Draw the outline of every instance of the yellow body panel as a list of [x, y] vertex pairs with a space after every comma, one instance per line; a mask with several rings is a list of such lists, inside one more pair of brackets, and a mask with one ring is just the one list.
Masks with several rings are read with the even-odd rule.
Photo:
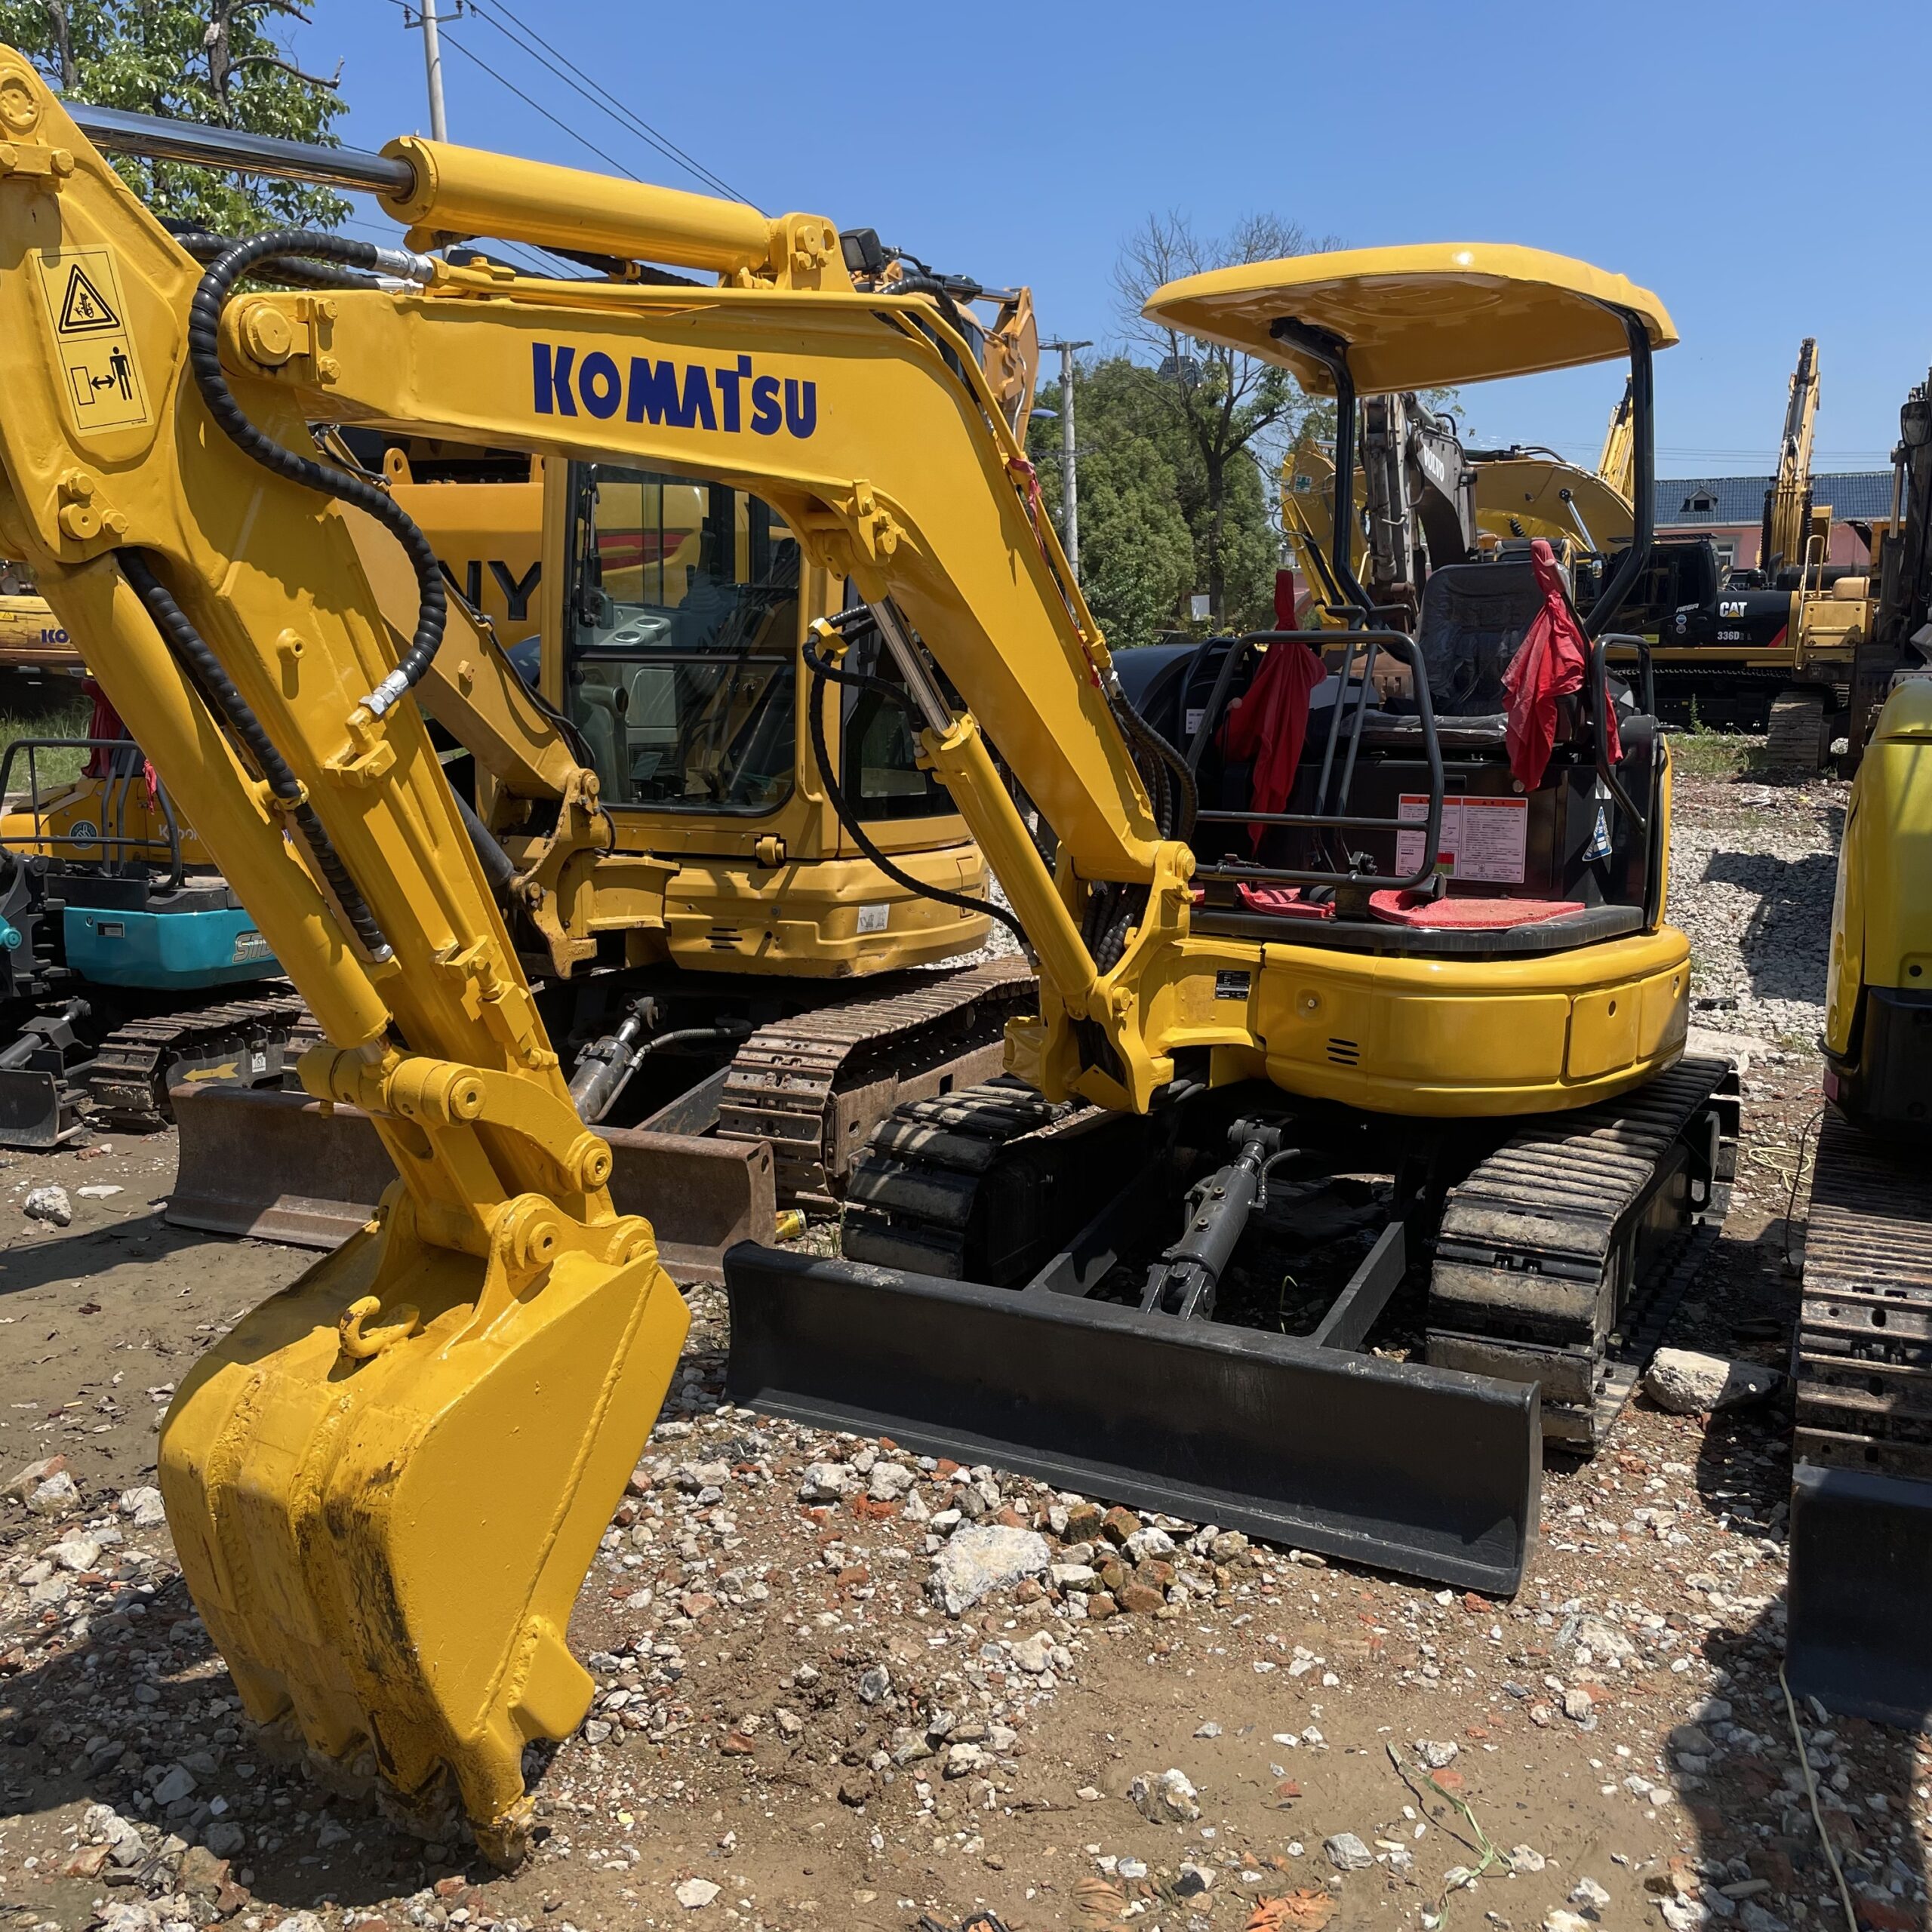
[[1604, 550], [1630, 541], [1634, 522], [1629, 500], [1592, 472], [1549, 456], [1526, 456], [1473, 462], [1475, 518], [1479, 533], [1499, 539], [1514, 536], [1568, 541]]
[[1828, 1053], [1842, 1057], [1850, 1051], [1862, 992], [1869, 986], [1917, 993], [1932, 990], [1932, 679], [1915, 676], [1900, 679], [1887, 699], [1854, 782], [1838, 857], [1828, 979], [1825, 1043]]
[[1333, 381], [1322, 363], [1274, 337], [1272, 325], [1283, 317], [1339, 335], [1349, 344], [1349, 367], [1359, 394], [1373, 395], [1454, 386], [1620, 358], [1628, 346], [1618, 309], [1641, 315], [1654, 349], [1675, 343], [1677, 333], [1659, 297], [1624, 278], [1571, 257], [1512, 245], [1447, 242], [1319, 253], [1217, 269], [1168, 283], [1150, 297], [1142, 312], [1162, 325], [1283, 365], [1312, 392], [1329, 393]]

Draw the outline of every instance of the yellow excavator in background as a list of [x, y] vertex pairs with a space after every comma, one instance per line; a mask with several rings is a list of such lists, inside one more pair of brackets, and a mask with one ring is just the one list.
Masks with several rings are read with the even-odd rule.
[[1932, 1712], [1932, 374], [1903, 405], [1892, 517], [1871, 629], [1860, 647], [1854, 687], [1863, 696], [1860, 758], [1841, 835], [1823, 1046], [1824, 1097], [1805, 1231], [1801, 1309], [1791, 1363], [1796, 1394], [1787, 1633], [1788, 1673], [1794, 1688], [1838, 1712], [1919, 1729]]
[[[1431, 408], [1414, 394], [1368, 399], [1364, 406], [1364, 458], [1354, 493], [1367, 550], [1362, 578], [1380, 610], [1412, 623], [1429, 568], [1542, 537], [1567, 556], [1604, 552], [1629, 543], [1633, 524], [1628, 479], [1632, 460], [1628, 389], [1613, 413], [1598, 469], [1592, 473], [1542, 448], [1465, 448], [1451, 416]], [[1280, 500], [1284, 531], [1297, 573], [1310, 589], [1306, 617], [1315, 625], [1344, 625], [1346, 600], [1325, 561], [1332, 543], [1334, 466], [1331, 452], [1314, 438], [1302, 438], [1291, 448], [1283, 465]]]
[[[1473, 1587], [1513, 1588], [1534, 1523], [1546, 1390], [1557, 1433], [1586, 1446], [1615, 1414], [1723, 1171], [1724, 1069], [1683, 1060], [1688, 946], [1663, 920], [1669, 754], [1583, 638], [1580, 686], [1550, 696], [1542, 770], [1514, 777], [1498, 698], [1503, 663], [1551, 594], [1512, 565], [1486, 564], [1487, 629], [1436, 571], [1417, 636], [1363, 628], [1309, 710], [1310, 754], [1292, 774], [1238, 770], [1229, 712], [1306, 691], [1309, 632], [1211, 641], [1187, 751], [1131, 705], [1040, 507], [1029, 465], [964, 338], [925, 296], [857, 291], [831, 223], [408, 138], [376, 155], [313, 149], [305, 166], [380, 194], [409, 246], [286, 232], [238, 245], [204, 269], [146, 215], [26, 61], [0, 50], [10, 162], [0, 196], [0, 319], [14, 361], [0, 426], [0, 546], [24, 557], [327, 1032], [300, 1065], [312, 1095], [368, 1112], [398, 1171], [373, 1223], [212, 1345], [181, 1382], [162, 1430], [159, 1477], [189, 1588], [254, 1717], [291, 1716], [319, 1752], [369, 1749], [400, 1792], [427, 1794], [447, 1770], [486, 1846], [512, 1854], [525, 1815], [521, 1746], [579, 1721], [590, 1685], [564, 1639], [572, 1598], [661, 1401], [687, 1320], [647, 1223], [612, 1208], [609, 1143], [580, 1118], [490, 875], [412, 699], [444, 654], [449, 608], [434, 552], [384, 491], [307, 453], [315, 421], [417, 432], [744, 493], [796, 544], [800, 568], [854, 586], [802, 646], [815, 767], [842, 825], [858, 822], [829, 749], [831, 687], [902, 718], [990, 861], [1041, 970], [1037, 1010], [1008, 1026], [1011, 1074], [875, 1139], [875, 1237], [952, 1260], [952, 1276], [739, 1246], [726, 1258], [739, 1398], [795, 1414], [905, 1417], [904, 1441], [981, 1444], [993, 1460]], [[1620, 278], [1537, 251], [1475, 244], [1305, 257], [1201, 277], [1157, 294], [1156, 313], [1334, 387], [1346, 454], [1355, 398], [1629, 355], [1635, 381], [1639, 504], [1648, 497], [1651, 355], [1674, 334], [1657, 298]], [[715, 273], [716, 285], [531, 278], [415, 252], [446, 233], [494, 235]], [[651, 662], [641, 614], [605, 587], [570, 610], [579, 648]], [[251, 268], [278, 252], [327, 264], [340, 283], [325, 293], [244, 290]], [[1367, 1349], [1426, 1287], [1429, 1364]], [[414, 623], [392, 629], [371, 568], [414, 578]], [[62, 328], [77, 275], [115, 318], [82, 337]], [[1057, 836], [1051, 869], [1009, 788], [1009, 773]], [[1407, 666], [1411, 696], [1374, 702], [1380, 653]], [[152, 122], [155, 141], [232, 144], [228, 132]], [[1284, 1244], [1309, 1308], [1281, 1302]], [[1330, 561], [1355, 591], [1346, 518]], [[1242, 1284], [1245, 1237], [1275, 1249]]]

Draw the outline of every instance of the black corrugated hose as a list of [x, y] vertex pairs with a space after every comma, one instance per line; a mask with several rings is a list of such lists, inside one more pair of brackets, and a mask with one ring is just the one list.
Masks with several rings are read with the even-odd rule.
[[302, 457], [266, 435], [248, 419], [229, 388], [219, 358], [220, 315], [235, 282], [253, 267], [278, 257], [303, 257], [423, 283], [435, 269], [430, 258], [332, 234], [285, 229], [250, 238], [228, 248], [205, 272], [192, 301], [187, 334], [188, 358], [195, 383], [218, 426], [247, 454], [278, 476], [352, 505], [375, 518], [401, 543], [416, 574], [420, 604], [414, 638], [398, 665], [361, 702], [380, 718], [420, 680], [441, 643], [448, 614], [439, 562], [426, 537], [389, 494], [361, 478]]
[[924, 722], [906, 694], [886, 681], [835, 666], [819, 652], [808, 635], [802, 648], [811, 679], [808, 707], [811, 739], [818, 770], [836, 816], [863, 853], [884, 875], [914, 894], [975, 915], [986, 915], [1005, 926], [1023, 948], [1028, 943], [1020, 920], [1006, 907], [919, 881], [899, 867], [875, 844], [851, 809], [832, 769], [825, 730], [823, 694], [825, 681], [872, 691], [906, 712], [915, 739]]
[[146, 607], [164, 639], [216, 712], [235, 731], [277, 798], [291, 801], [289, 816], [311, 851], [327, 883], [365, 948], [378, 964], [390, 958], [392, 950], [371, 909], [364, 900], [291, 768], [215, 654], [137, 549], [122, 549], [115, 553], [121, 569]]

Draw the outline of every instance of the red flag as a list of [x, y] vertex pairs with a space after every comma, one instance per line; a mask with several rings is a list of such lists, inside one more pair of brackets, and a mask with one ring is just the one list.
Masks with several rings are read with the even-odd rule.
[[[1555, 742], [1558, 697], [1579, 691], [1583, 683], [1588, 661], [1588, 645], [1566, 594], [1550, 544], [1539, 538], [1531, 543], [1531, 565], [1545, 601], [1503, 675], [1508, 701], [1507, 743], [1512, 772], [1527, 792], [1541, 783]], [[1613, 708], [1605, 718], [1608, 757], [1615, 764], [1622, 755]]]

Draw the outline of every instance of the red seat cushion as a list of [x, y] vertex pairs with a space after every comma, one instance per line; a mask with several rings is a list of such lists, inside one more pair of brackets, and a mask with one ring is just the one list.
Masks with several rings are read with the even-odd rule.
[[1543, 922], [1585, 910], [1583, 902], [1500, 897], [1455, 896], [1432, 900], [1420, 892], [1383, 890], [1372, 894], [1370, 906], [1374, 916], [1391, 924], [1425, 929], [1490, 929]]
[[1305, 919], [1333, 919], [1335, 907], [1331, 901], [1311, 902], [1303, 899], [1302, 887], [1257, 886], [1241, 884], [1237, 889], [1244, 906], [1250, 911]]

